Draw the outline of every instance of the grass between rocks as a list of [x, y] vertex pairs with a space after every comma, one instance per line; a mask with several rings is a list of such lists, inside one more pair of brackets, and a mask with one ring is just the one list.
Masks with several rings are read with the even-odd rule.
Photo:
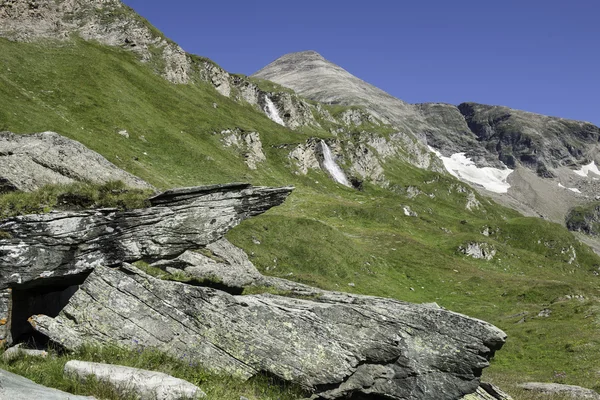
[[[227, 235], [232, 242], [244, 249], [261, 272], [328, 289], [389, 297], [414, 302], [436, 302], [446, 308], [491, 322], [507, 332], [510, 338], [483, 375], [519, 398], [523, 398], [516, 384], [527, 381], [558, 382], [600, 390], [600, 352], [599, 257], [576, 240], [565, 228], [537, 218], [525, 218], [478, 196], [480, 209], [467, 210], [467, 186], [448, 176], [419, 169], [395, 160], [385, 164], [389, 190], [366, 183], [362, 191], [341, 187], [320, 172], [298, 175], [287, 156], [295, 143], [302, 143], [310, 136], [331, 137], [332, 133], [316, 129], [291, 131], [276, 124], [252, 107], [221, 96], [207, 84], [171, 85], [126, 51], [76, 39], [68, 42], [15, 43], [0, 39], [0, 130], [27, 133], [52, 130], [76, 140], [107, 157], [111, 162], [160, 188], [240, 181], [261, 185], [296, 185], [296, 190], [283, 205], [242, 223]], [[236, 128], [259, 132], [267, 159], [255, 172], [247, 168], [239, 151], [221, 145], [219, 131]], [[487, 243], [498, 252], [491, 261], [471, 259], [458, 251], [458, 247], [470, 243]], [[43, 363], [22, 360], [9, 367], [44, 380]], [[54, 207], [40, 195], [24, 203]], [[418, 214], [417, 218], [404, 215], [403, 206], [408, 206]], [[228, 380], [218, 378], [214, 384], [227, 391]], [[239, 383], [240, 391], [252, 391], [253, 383]], [[117, 133], [123, 128], [131, 134], [128, 140]], [[272, 398], [290, 398], [284, 391]]]
[[44, 359], [23, 356], [15, 360], [8, 362], [0, 358], [0, 368], [26, 377], [37, 383], [78, 395], [92, 395], [104, 400], [134, 400], [138, 398], [132, 393], [123, 392], [104, 382], [92, 379], [82, 381], [63, 377], [64, 365], [71, 360], [78, 360], [126, 366], [162, 372], [188, 381], [201, 388], [207, 395], [207, 399], [238, 399], [242, 396], [252, 400], [291, 400], [303, 397], [302, 391], [298, 388], [287, 386], [282, 386], [266, 376], [259, 376], [247, 381], [208, 372], [186, 361], [174, 359], [159, 352], [148, 349], [126, 350], [115, 347], [96, 348], [92, 347], [85, 347], [72, 354], [61, 354], [51, 350], [49, 357]]
[[150, 206], [147, 200], [153, 192], [149, 190], [134, 189], [126, 187], [122, 181], [113, 181], [105, 184], [77, 183], [62, 185], [49, 185], [33, 192], [12, 192], [0, 194], [0, 219], [26, 214], [35, 214], [46, 213], [52, 210], [79, 210], [93, 208], [117, 208], [125, 210]]

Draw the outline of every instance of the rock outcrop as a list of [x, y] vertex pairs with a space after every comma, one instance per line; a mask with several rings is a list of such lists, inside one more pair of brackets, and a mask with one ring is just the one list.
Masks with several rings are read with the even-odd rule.
[[[152, 198], [150, 208], [130, 211], [96, 210], [24, 216], [2, 221], [0, 228], [11, 238], [0, 241], [0, 283], [3, 293], [6, 337], [10, 341], [32, 333], [31, 329], [68, 349], [74, 349], [84, 344], [116, 344], [134, 349], [140, 346], [154, 348], [213, 370], [247, 378], [263, 373], [300, 386], [323, 400], [361, 396], [394, 399], [434, 400], [456, 399], [476, 391], [480, 384], [479, 378], [490, 358], [504, 343], [506, 335], [492, 325], [430, 305], [417, 305], [387, 299], [324, 291], [281, 279], [261, 276], [243, 253], [221, 237], [225, 232], [244, 218], [261, 213], [286, 199], [292, 188], [258, 188], [242, 184], [171, 190]], [[128, 262], [139, 261], [153, 262], [152, 267], [197, 278], [185, 283], [153, 277]], [[247, 286], [268, 286], [288, 295], [234, 295]]]
[[[27, 331], [23, 326], [24, 322], [31, 314], [31, 307], [52, 310], [56, 310], [66, 303], [78, 285], [92, 269], [100, 265], [109, 266], [140, 260], [152, 261], [178, 257], [187, 250], [200, 248], [221, 239], [226, 232], [244, 219], [259, 214], [280, 203], [288, 196], [292, 188], [271, 188], [255, 187], [245, 184], [231, 184], [171, 190], [150, 199], [152, 208], [124, 211], [106, 209], [75, 212], [55, 212], [43, 215], [28, 215], [5, 220], [0, 223], [0, 229], [8, 239], [0, 241], [0, 289], [4, 294], [0, 299], [0, 317], [7, 321], [0, 338], [11, 341]], [[26, 298], [26, 304], [21, 308], [19, 301]]]
[[130, 187], [144, 189], [152, 189], [151, 185], [117, 167], [99, 154], [89, 149], [80, 143], [52, 132], [46, 132], [28, 135], [5, 132], [0, 132], [0, 192], [5, 192], [17, 190], [24, 191], [32, 191], [50, 184], [65, 184], [81, 181], [96, 183], [105, 183], [111, 181], [121, 181]]
[[396, 399], [434, 400], [455, 399], [477, 390], [481, 368], [487, 367], [489, 357], [504, 343], [505, 334], [487, 323], [431, 306], [410, 304], [386, 299], [324, 292], [313, 300], [267, 295], [234, 296], [222, 291], [157, 279], [128, 264], [116, 269], [97, 267], [90, 275], [56, 318], [39, 315], [32, 316], [31, 322], [35, 329], [68, 348], [75, 348], [84, 343], [104, 344], [109, 343], [132, 347], [139, 345], [154, 347], [177, 356], [183, 355], [206, 368], [247, 378], [262, 372], [299, 385], [324, 399], [335, 399], [361, 394]]

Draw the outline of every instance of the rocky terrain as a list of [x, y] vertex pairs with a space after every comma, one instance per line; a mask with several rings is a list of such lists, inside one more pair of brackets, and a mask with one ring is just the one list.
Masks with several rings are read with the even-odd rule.
[[[111, 363], [127, 368], [144, 368], [199, 383], [207, 398], [294, 399], [309, 395], [314, 399], [510, 399], [500, 389], [480, 381], [489, 379], [511, 393], [522, 393], [521, 383], [558, 381], [597, 390], [598, 320], [597, 281], [600, 259], [559, 223], [577, 231], [586, 243], [594, 245], [597, 220], [595, 200], [600, 172], [596, 166], [597, 126], [482, 104], [407, 104], [357, 78], [312, 51], [286, 55], [252, 77], [230, 74], [208, 59], [188, 54], [120, 1], [54, 1], [0, 0], [0, 83], [0, 143], [1, 211], [10, 218], [0, 221], [0, 333], [5, 345], [22, 344], [4, 353], [0, 367], [52, 387], [83, 395], [101, 393], [64, 369], [80, 362]], [[45, 347], [48, 342], [64, 350], [37, 360], [26, 347]], [[99, 201], [94, 193], [80, 203], [74, 190], [101, 190], [112, 202]], [[154, 190], [163, 191], [147, 200], [134, 198]], [[0, 375], [0, 382], [17, 382], [12, 376]], [[43, 389], [27, 383], [33, 394]]]

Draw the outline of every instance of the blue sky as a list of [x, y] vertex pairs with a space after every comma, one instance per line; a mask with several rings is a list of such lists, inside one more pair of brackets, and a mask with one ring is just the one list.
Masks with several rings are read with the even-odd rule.
[[315, 50], [360, 78], [408, 102], [443, 102], [455, 104], [467, 101], [501, 105], [560, 117], [584, 120], [600, 125], [600, 1], [596, 0], [505, 0], [501, 1], [447, 0], [412, 1], [396, 0], [332, 0], [274, 1], [125, 0], [125, 2], [189, 52], [209, 57], [231, 72], [251, 74], [285, 53], [304, 50]]

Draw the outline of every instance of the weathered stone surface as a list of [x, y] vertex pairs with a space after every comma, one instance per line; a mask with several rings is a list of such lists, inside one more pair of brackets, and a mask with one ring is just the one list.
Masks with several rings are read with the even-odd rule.
[[79, 181], [98, 183], [121, 180], [129, 187], [147, 189], [153, 188], [149, 184], [117, 167], [99, 154], [89, 149], [80, 143], [53, 132], [47, 132], [28, 135], [15, 134], [8, 132], [0, 132], [0, 192], [16, 190], [29, 191], [38, 189], [45, 185], [52, 184], [64, 184]]
[[[55, 212], [43, 215], [27, 215], [0, 221], [0, 231], [10, 238], [0, 241], [0, 288], [3, 292], [0, 298], [0, 318], [9, 322], [0, 326], [0, 340], [11, 342], [12, 338], [25, 332], [22, 328], [23, 321], [36, 310], [54, 315], [62, 308], [90, 270], [99, 265], [111, 266], [126, 261], [144, 260], [151, 262], [167, 258], [176, 258], [187, 250], [201, 248], [218, 240], [230, 229], [246, 218], [259, 214], [284, 201], [293, 188], [275, 188], [255, 187], [245, 184], [229, 184], [171, 190], [150, 199], [152, 207], [144, 209], [121, 211], [110, 209], [75, 212]], [[12, 314], [19, 322], [9, 319], [11, 299], [19, 304], [12, 307]]]
[[322, 292], [312, 300], [267, 295], [235, 296], [217, 290], [155, 279], [128, 264], [118, 269], [97, 267], [59, 315], [55, 319], [41, 315], [33, 316], [31, 322], [38, 331], [69, 348], [88, 342], [99, 344], [114, 343], [130, 347], [140, 345], [154, 347], [178, 356], [182, 354], [210, 369], [222, 371], [248, 378], [262, 371], [284, 380], [296, 383], [326, 399], [334, 399], [358, 393], [382, 396], [391, 399], [455, 399], [478, 389], [480, 370], [488, 365], [487, 359], [504, 343], [505, 334], [489, 324], [438, 308], [417, 305], [379, 298]]
[[163, 373], [116, 365], [104, 364], [73, 360], [66, 363], [64, 369], [64, 373], [66, 377], [82, 380], [94, 377], [100, 381], [109, 383], [119, 391], [123, 393], [133, 393], [141, 400], [178, 400], [184, 398], [189, 400], [203, 398], [207, 395], [200, 388], [186, 381]]
[[0, 399], [3, 400], [94, 400], [94, 397], [77, 396], [72, 394], [53, 389], [37, 384], [30, 380], [15, 374], [0, 369]]
[[592, 390], [572, 385], [567, 385], [552, 383], [543, 383], [531, 382], [520, 385], [523, 389], [535, 392], [552, 395], [554, 394], [570, 396], [574, 399], [585, 399], [600, 400], [600, 394]]

